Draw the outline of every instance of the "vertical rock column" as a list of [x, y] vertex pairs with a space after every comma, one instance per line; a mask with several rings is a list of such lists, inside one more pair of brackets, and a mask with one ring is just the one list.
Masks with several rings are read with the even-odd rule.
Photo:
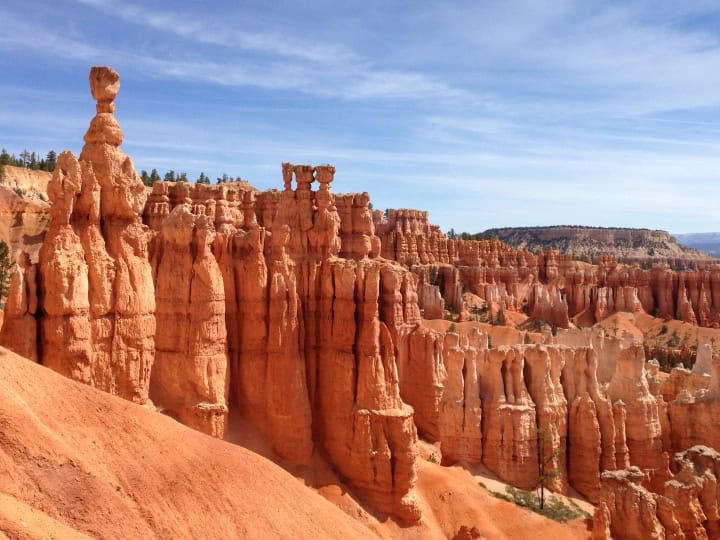
[[[597, 357], [593, 348], [565, 349], [565, 363], [562, 376], [563, 389], [568, 403], [568, 440], [569, 452], [567, 457], [568, 479], [573, 487], [594, 503], [599, 499], [600, 481], [600, 471], [605, 470], [614, 470], [616, 466], [616, 430], [612, 404], [601, 394], [597, 378]], [[626, 443], [622, 431], [622, 446]]]
[[194, 216], [185, 205], [179, 205], [173, 210], [162, 225], [161, 252], [157, 273], [157, 318], [159, 331], [156, 337], [156, 358], [151, 380], [151, 396], [154, 402], [185, 424], [211, 435], [223, 438], [227, 416], [228, 366], [225, 315], [225, 291], [221, 271], [215, 258], [209, 250], [215, 234], [209, 216]]
[[548, 473], [552, 471], [556, 472], [547, 479], [546, 485], [555, 491], [566, 493], [567, 489], [567, 428], [568, 410], [567, 403], [560, 380], [560, 376], [565, 363], [564, 351], [543, 346], [533, 346], [525, 349], [525, 377], [529, 392], [536, 406], [538, 435], [538, 459], [543, 461], [539, 464]]
[[523, 376], [524, 368], [524, 356], [521, 348], [504, 346], [486, 351], [484, 361], [480, 367], [481, 395], [483, 406], [483, 462], [503, 480], [521, 488], [531, 489], [536, 487], [538, 476], [538, 465], [536, 408], [525, 385]]
[[482, 456], [481, 407], [477, 369], [478, 356], [484, 354], [487, 337], [481, 334], [474, 328], [467, 336], [462, 337], [455, 333], [447, 333], [444, 338], [443, 357], [447, 372], [447, 377], [440, 405], [439, 426], [442, 456], [444, 462], [465, 461], [475, 464], [480, 464]]
[[[617, 362], [615, 373], [607, 390], [608, 398], [616, 405], [620, 400], [625, 404], [626, 416], [625, 425], [627, 445], [631, 464], [639, 467], [647, 472], [652, 486], [661, 485], [669, 474], [667, 454], [663, 452], [661, 425], [657, 400], [650, 392], [646, 376], [644, 352], [641, 346], [634, 345], [623, 350]], [[616, 425], [616, 430], [621, 427]]]
[[338, 260], [324, 262], [318, 274], [320, 280], [318, 310], [319, 345], [315, 399], [315, 430], [317, 439], [335, 467], [362, 496], [377, 508], [409, 522], [418, 521], [420, 513], [411, 491], [415, 481], [416, 435], [412, 408], [401, 401], [393, 343], [389, 329], [379, 318], [380, 291], [388, 288], [380, 282], [392, 277], [387, 266], [375, 262]]
[[36, 319], [37, 305], [37, 265], [30, 262], [30, 258], [26, 253], [22, 253], [19, 258], [17, 266], [11, 280], [10, 291], [4, 309], [4, 318], [0, 332], [0, 344], [18, 354], [33, 361], [38, 362], [37, 339], [37, 323]]
[[147, 246], [147, 229], [142, 225], [141, 217], [146, 200], [145, 188], [136, 173], [131, 160], [119, 149], [124, 137], [114, 116], [114, 100], [119, 88], [119, 75], [111, 68], [97, 67], [90, 71], [91, 94], [97, 101], [97, 114], [90, 124], [79, 162], [69, 151], [61, 154], [47, 194], [53, 203], [51, 225], [40, 253], [41, 322], [43, 363], [65, 375], [125, 398], [141, 403], [147, 400], [151, 367], [154, 359], [155, 297]]

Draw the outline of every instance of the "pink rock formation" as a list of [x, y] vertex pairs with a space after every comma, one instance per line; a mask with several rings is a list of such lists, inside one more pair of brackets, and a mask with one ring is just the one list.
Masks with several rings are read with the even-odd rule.
[[[714, 448], [720, 448], [720, 435], [716, 426], [716, 420], [720, 411], [720, 357], [713, 357], [712, 362], [712, 372], [710, 377], [696, 375], [684, 370], [677, 370], [679, 374], [685, 374], [685, 385], [681, 387], [674, 400], [669, 403], [669, 413], [671, 429], [672, 448], [677, 451], [681, 451], [696, 445], [704, 445]], [[697, 378], [704, 382], [709, 378], [709, 387], [703, 388], [696, 384]]]
[[483, 462], [504, 481], [523, 488], [535, 488], [538, 476], [538, 465], [536, 408], [527, 389], [523, 378], [524, 364], [524, 357], [522, 349], [502, 347], [489, 350], [480, 369], [480, 392], [483, 405]]
[[602, 474], [602, 491], [601, 504], [609, 510], [612, 538], [616, 540], [641, 540], [654, 539], [658, 540], [666, 538], [666, 526], [679, 531], [679, 525], [672, 515], [666, 515], [664, 520], [659, 517], [659, 507], [667, 502], [660, 503], [657, 496], [648, 491], [640, 485], [644, 477], [643, 473], [636, 466], [625, 470], [607, 471]]
[[[617, 426], [611, 404], [601, 391], [597, 379], [597, 356], [592, 348], [566, 349], [562, 380], [565, 396], [569, 405], [567, 424], [568, 429], [569, 453], [567, 457], [568, 478], [571, 485], [590, 500], [594, 502], [599, 499], [600, 475], [601, 470], [613, 470], [617, 467], [616, 442], [625, 445], [624, 424]], [[620, 465], [625, 466], [624, 460]]]
[[[703, 540], [717, 538], [720, 533], [720, 524], [718, 478], [720, 471], [720, 453], [703, 446], [696, 446], [677, 454], [675, 458], [678, 471], [673, 478], [664, 483], [659, 493], [649, 492], [640, 485], [645, 475], [635, 466], [625, 470], [603, 473], [602, 501], [598, 508], [594, 522], [593, 537], [603, 538], [609, 522], [613, 538], [620, 539], [649, 538], [667, 538]], [[603, 505], [609, 510], [609, 517], [600, 515], [604, 510]]]
[[617, 363], [615, 373], [607, 390], [608, 398], [614, 403], [620, 401], [624, 403], [626, 413], [625, 426], [630, 463], [639, 467], [649, 473], [651, 483], [662, 482], [667, 471], [667, 454], [663, 453], [662, 440], [662, 431], [657, 400], [650, 392], [646, 376], [644, 352], [641, 346], [637, 345], [624, 350]]
[[227, 414], [228, 368], [225, 316], [225, 290], [219, 267], [210, 250], [214, 231], [207, 215], [194, 216], [186, 205], [178, 205], [162, 225], [162, 233], [157, 242], [156, 269], [156, 316], [158, 328], [173, 330], [157, 332], [155, 363], [152, 371], [150, 395], [154, 403], [177, 418], [183, 423], [214, 436], [223, 438]]
[[486, 338], [475, 329], [467, 337], [452, 333], [446, 333], [443, 344], [443, 360], [447, 373], [439, 411], [439, 435], [443, 461], [448, 462], [462, 461], [479, 464], [482, 460], [481, 420], [482, 412], [479, 392], [478, 369], [478, 360], [483, 356], [486, 349]]
[[526, 348], [524, 355], [525, 361], [525, 371], [524, 375], [530, 395], [536, 406], [538, 435], [539, 454], [538, 458], [544, 462], [545, 470], [556, 470], [558, 474], [550, 478], [547, 483], [551, 490], [565, 493], [567, 489], [567, 459], [568, 403], [564, 394], [560, 379], [565, 363], [565, 351], [553, 347], [535, 346]]
[[[14, 279], [0, 342], [21, 348], [31, 358], [38, 342], [41, 362], [67, 375], [141, 403], [149, 397], [180, 421], [212, 435], [222, 436], [228, 416], [241, 415], [265, 434], [279, 456], [291, 464], [305, 464], [317, 448], [355, 492], [377, 509], [410, 523], [421, 517], [414, 493], [417, 429], [425, 438], [440, 444], [444, 462], [484, 463], [504, 480], [524, 489], [537, 486], [539, 459], [562, 472], [549, 486], [563, 492], [570, 486], [600, 504], [596, 518], [599, 537], [644, 534], [702, 536], [702, 530], [717, 531], [716, 460], [701, 452], [687, 453], [673, 466], [680, 472], [670, 481], [667, 452], [701, 443], [720, 446], [713, 420], [720, 414], [720, 361], [710, 358], [712, 377], [677, 370], [664, 382], [656, 364], [645, 365], [642, 347], [593, 332], [573, 338], [560, 334], [555, 345], [548, 329], [545, 345], [520, 345], [521, 331], [503, 339], [509, 345], [488, 349], [487, 337], [469, 322], [459, 333], [428, 328], [419, 315], [442, 318], [444, 304], [464, 317], [463, 290], [484, 300], [493, 318], [502, 310], [520, 310], [560, 327], [608, 315], [617, 310], [694, 314], [702, 325], [718, 321], [720, 271], [703, 269], [678, 275], [660, 267], [648, 271], [620, 265], [610, 256], [594, 267], [551, 251], [536, 255], [510, 248], [501, 242], [448, 239], [428, 221], [427, 213], [410, 210], [371, 213], [367, 194], [332, 195], [333, 167], [283, 164], [284, 190], [259, 192], [243, 181], [215, 186], [157, 183], [148, 199], [129, 159], [118, 149], [123, 136], [112, 114], [119, 79], [112, 70], [97, 67], [91, 74], [91, 85], [98, 104], [80, 160], [64, 152], [48, 188], [53, 216], [36, 268], [25, 259]], [[625, 469], [631, 464], [644, 470], [600, 475], [603, 470]], [[632, 518], [639, 524], [623, 531], [617, 523]], [[707, 372], [707, 350], [701, 349], [702, 364]]]
[[31, 264], [28, 254], [22, 253], [18, 259], [17, 266], [11, 280], [10, 292], [5, 304], [2, 325], [0, 329], [0, 342], [7, 348], [24, 357], [34, 361], [38, 362], [37, 339], [37, 323], [36, 318], [38, 301], [36, 288], [37, 278], [37, 264]]
[[136, 174], [131, 161], [120, 149], [123, 134], [113, 115], [115, 96], [119, 87], [119, 76], [111, 68], [92, 68], [90, 76], [92, 95], [98, 100], [96, 117], [92, 120], [79, 161], [69, 152], [63, 152], [48, 187], [48, 195], [53, 204], [51, 211], [52, 220], [39, 256], [40, 321], [44, 364], [68, 376], [137, 402], [147, 401], [150, 371], [154, 357], [155, 301], [145, 231], [140, 219], [146, 199], [144, 186]]

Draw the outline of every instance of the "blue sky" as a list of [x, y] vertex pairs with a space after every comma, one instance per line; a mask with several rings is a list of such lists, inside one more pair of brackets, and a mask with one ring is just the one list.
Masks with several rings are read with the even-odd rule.
[[443, 228], [475, 232], [498, 226], [569, 224], [660, 228], [679, 233], [720, 230], [720, 4], [713, 2], [557, 2], [350, 1], [288, 2], [144, 2], [116, 0], [39, 1], [5, 0], [0, 4], [0, 145], [12, 152], [70, 149], [77, 154], [94, 109], [86, 80], [91, 65], [111, 65], [119, 71], [122, 85], [115, 112], [125, 133], [124, 149], [139, 169], [187, 171], [190, 177], [240, 175], [262, 189], [281, 186], [280, 162], [336, 165], [335, 192], [369, 191], [376, 208], [410, 207], [430, 210], [432, 220]]

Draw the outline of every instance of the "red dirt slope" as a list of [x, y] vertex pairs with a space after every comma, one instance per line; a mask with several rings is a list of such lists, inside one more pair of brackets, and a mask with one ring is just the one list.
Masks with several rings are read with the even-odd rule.
[[155, 412], [75, 382], [0, 348], [0, 538], [81, 538], [83, 534], [99, 538], [368, 538], [374, 534], [275, 464], [243, 448], [201, 434]]

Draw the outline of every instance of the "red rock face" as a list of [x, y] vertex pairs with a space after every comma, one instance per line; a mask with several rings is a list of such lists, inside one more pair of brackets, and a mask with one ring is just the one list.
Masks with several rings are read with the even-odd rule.
[[[412, 410], [400, 397], [393, 336], [419, 320], [415, 282], [410, 273], [385, 262], [373, 261], [373, 231], [366, 197], [352, 195], [350, 235], [343, 238], [338, 213], [330, 188], [334, 170], [331, 166], [314, 167], [284, 164], [285, 189], [276, 196], [249, 196], [243, 191], [242, 219], [232, 208], [225, 186], [200, 188], [180, 184], [155, 187], [146, 220], [161, 233], [154, 241], [159, 309], [164, 310], [163, 265], [169, 256], [168, 271], [188, 266], [195, 250], [189, 249], [193, 218], [213, 215], [218, 234], [213, 242], [213, 274], [223, 285], [212, 289], [214, 297], [224, 296], [230, 367], [230, 414], [236, 411], [260, 428], [269, 438], [275, 451], [290, 463], [305, 464], [316, 446], [320, 448], [343, 476], [370, 503], [409, 522], [420, 518], [411, 490], [415, 480], [415, 427]], [[189, 222], [175, 255], [171, 255], [166, 238], [174, 238], [176, 227], [170, 225], [184, 215]], [[337, 258], [343, 244], [351, 246], [352, 260]], [[158, 389], [169, 378], [158, 371]], [[319, 180], [320, 190], [312, 191], [313, 181]], [[185, 283], [178, 290], [190, 290]]]
[[[602, 501], [596, 514], [595, 529], [599, 535], [603, 529], [611, 529], [613, 538], [625, 539], [658, 538], [689, 538], [700, 539], [717, 538], [720, 533], [720, 519], [718, 511], [718, 480], [720, 472], [720, 455], [716, 451], [703, 446], [695, 446], [675, 455], [677, 473], [656, 492], [649, 491], [642, 486], [646, 476], [636, 466], [625, 470], [603, 473]], [[598, 513], [604, 513], [607, 508], [607, 515], [599, 517]]]
[[41, 335], [42, 363], [68, 376], [140, 403], [147, 401], [150, 372], [154, 358], [155, 300], [147, 248], [147, 236], [140, 219], [145, 202], [145, 189], [134, 170], [132, 162], [120, 149], [122, 133], [112, 114], [114, 107], [113, 100], [119, 86], [117, 73], [108, 68], [93, 68], [90, 79], [93, 95], [99, 96], [97, 112], [85, 137], [86, 144], [78, 161], [69, 151], [61, 154], [53, 177], [48, 185], [48, 194], [52, 202], [51, 223], [39, 256], [39, 323]]
[[192, 214], [187, 205], [178, 205], [163, 223], [161, 235], [154, 240], [158, 254], [153, 254], [156, 279], [157, 324], [155, 364], [152, 371], [150, 395], [154, 403], [185, 424], [217, 437], [223, 437], [227, 415], [228, 369], [224, 285], [218, 264], [210, 251], [210, 244], [214, 234], [208, 216]]
[[[397, 261], [421, 276], [451, 268], [458, 268], [460, 278], [455, 289], [439, 288], [444, 300], [459, 314], [463, 311], [461, 290], [470, 291], [497, 308], [519, 311], [525, 307], [531, 318], [566, 328], [570, 320], [585, 325], [590, 325], [618, 311], [655, 313], [664, 318], [675, 318], [702, 326], [720, 327], [720, 267], [713, 266], [711, 261], [703, 262], [699, 270], [675, 272], [660, 264], [649, 270], [643, 270], [636, 264], [632, 266], [619, 265], [613, 256], [602, 256], [598, 265], [592, 265], [573, 260], [552, 250], [534, 255], [526, 251], [513, 249], [497, 240], [464, 240], [448, 239], [436, 226], [429, 223], [427, 212], [406, 209], [377, 211], [372, 216], [381, 243], [380, 253], [385, 258]], [[434, 293], [421, 285], [421, 307], [430, 306], [425, 312], [425, 318], [442, 318], [442, 313], [435, 308], [435, 301], [427, 302]], [[351, 226], [350, 209], [341, 212], [342, 228]]]
[[0, 330], [0, 341], [5, 347], [22, 356], [36, 362], [38, 361], [37, 342], [37, 292], [36, 288], [37, 278], [37, 264], [31, 264], [28, 255], [22, 254], [11, 280], [10, 292], [5, 304]]
[[[527, 309], [534, 317], [563, 327], [571, 316], [602, 317], [616, 310], [655, 310], [714, 325], [720, 300], [717, 269], [679, 275], [660, 269], [619, 268], [610, 257], [596, 267], [583, 266], [553, 252], [537, 255], [516, 251], [497, 241], [449, 240], [419, 211], [370, 212], [368, 194], [332, 195], [333, 167], [283, 164], [284, 190], [261, 192], [242, 182], [210, 186], [156, 182], [146, 204], [146, 191], [119, 147], [123, 136], [112, 114], [118, 74], [102, 69], [91, 72], [92, 88], [99, 102], [80, 159], [63, 152], [48, 188], [53, 216], [36, 266], [24, 259], [13, 280], [0, 342], [68, 376], [140, 403], [149, 400], [188, 426], [222, 438], [228, 419], [237, 414], [260, 428], [281, 458], [292, 464], [306, 464], [314, 451], [320, 451], [354, 490], [378, 510], [410, 523], [421, 518], [414, 494], [417, 433], [440, 445], [443, 463], [483, 463], [504, 480], [524, 489], [537, 486], [539, 462], [560, 473], [547, 484], [557, 492], [573, 487], [599, 506], [596, 537], [652, 537], [662, 533], [701, 537], [701, 528], [714, 535], [718, 529], [716, 458], [687, 448], [699, 444], [720, 445], [714, 420], [720, 413], [720, 360], [701, 347], [697, 373], [676, 369], [664, 383], [638, 346], [592, 332], [566, 344], [488, 346], [487, 337], [476, 328], [443, 332], [424, 326], [420, 310], [442, 316], [444, 303], [460, 312], [464, 287], [487, 300], [492, 317], [501, 309]], [[670, 452], [686, 452], [673, 464], [674, 478], [667, 467]], [[630, 518], [640, 524], [623, 532], [621, 522]]]

